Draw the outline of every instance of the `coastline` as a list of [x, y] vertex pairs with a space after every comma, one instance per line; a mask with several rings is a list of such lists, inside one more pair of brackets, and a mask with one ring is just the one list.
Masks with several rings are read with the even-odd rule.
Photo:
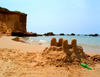
[[[15, 39], [15, 41], [20, 41], [20, 42], [24, 42], [28, 44], [31, 44], [31, 45], [39, 45], [39, 46], [45, 46], [45, 47], [49, 47], [50, 44], [50, 41], [52, 37], [51, 35], [50, 37], [48, 36], [49, 37], [41, 36], [41, 37], [18, 37], [17, 40]], [[98, 53], [98, 54], [100, 53], [100, 46], [98, 41], [98, 44], [96, 43], [97, 41], [94, 44], [93, 43], [91, 44], [90, 43], [88, 44], [88, 42], [86, 42], [80, 39], [78, 39], [76, 38], [78, 42], [78, 44], [77, 44], [78, 46], [82, 46], [83, 47], [83, 49], [85, 52], [90, 52], [90, 53]], [[58, 37], [60, 38], [68, 38], [68, 42], [70, 43], [70, 42], [72, 38], [70, 38], [70, 35], [69, 38], [64, 36], [63, 37], [60, 36], [55, 37], [54, 35], [53, 37], [57, 38], [58, 41]], [[83, 41], [83, 43], [80, 43], [80, 42]], [[75, 37], [72, 37], [75, 38]], [[94, 39], [95, 40], [95, 38]], [[83, 38], [83, 37], [82, 38]], [[70, 38], [70, 39], [69, 38]], [[80, 41], [81, 40], [81, 41]], [[87, 41], [88, 41], [88, 40]], [[90, 40], [89, 40], [90, 41]], [[92, 40], [93, 41], [93, 40]], [[98, 40], [99, 41], [99, 40]], [[86, 44], [87, 43], [87, 44]]]
[[[71, 66], [71, 67], [69, 66], [65, 68], [66, 67], [57, 67], [50, 65], [52, 66], [49, 66], [45, 64], [45, 66], [41, 65], [41, 63], [40, 59], [42, 59], [39, 54], [41, 52], [45, 49], [45, 46], [39, 45], [33, 45], [21, 42], [17, 42], [11, 39], [13, 39], [17, 37], [9, 36], [2, 36], [0, 39], [0, 52], [3, 52], [1, 53], [0, 54], [0, 64], [1, 68], [0, 69], [1, 73], [0, 75], [1, 77], [5, 76], [9, 77], [7, 76], [14, 77], [19, 77], [23, 76], [23, 77], [27, 76], [26, 77], [30, 76], [37, 77], [63, 77], [61, 76], [66, 77], [66, 76], [69, 77], [91, 77], [89, 76], [94, 77], [99, 77], [100, 75], [99, 70], [100, 72], [100, 64], [97, 64], [94, 66], [91, 65], [91, 66], [93, 69], [94, 70], [90, 70], [83, 67], [75, 66]], [[90, 55], [94, 55], [98, 53], [95, 53], [85, 52]]]
[[[4, 48], [13, 49], [17, 49], [21, 51], [19, 52], [23, 52], [24, 50], [25, 54], [27, 52], [41, 52], [47, 47], [49, 47], [47, 45], [39, 44], [38, 42], [37, 45], [35, 45], [36, 43], [32, 44], [31, 44], [27, 42], [24, 41], [26, 40], [21, 39], [19, 39], [23, 37], [11, 36], [2, 35], [1, 39], [0, 37], [0, 41], [1, 45], [0, 43], [0, 48]], [[87, 54], [92, 55], [92, 56], [98, 54], [100, 54], [100, 52], [96, 53], [97, 52], [91, 52], [95, 50], [96, 49], [92, 49], [92, 51], [89, 50], [91, 49], [87, 47], [87, 50], [83, 51]], [[15, 39], [18, 38], [17, 40]], [[84, 50], [84, 46], [83, 49]], [[14, 39], [16, 40], [13, 40]], [[7, 43], [4, 43], [5, 42]]]
[[[3, 40], [6, 39], [7, 37], [9, 37], [9, 39], [10, 41], [14, 41], [13, 44], [15, 44], [15, 46], [13, 48], [15, 48], [15, 49], [24, 49], [25, 48], [25, 51], [29, 51], [30, 50], [32, 51], [35, 50], [35, 51], [43, 51], [43, 49], [45, 49], [45, 47], [49, 47], [49, 45], [46, 45], [42, 43], [37, 43], [37, 42], [34, 42], [34, 44], [31, 44], [32, 43], [26, 42], [26, 40], [23, 40], [26, 39], [26, 37], [23, 39], [23, 37], [17, 37], [17, 36], [7, 36], [7, 37], [6, 36], [3, 38]], [[83, 46], [82, 46], [85, 53], [93, 55], [93, 54], [96, 55], [96, 54], [100, 54], [100, 52], [92, 52], [97, 50], [97, 51], [100, 51], [99, 50], [95, 48], [95, 49], [93, 48], [92, 49], [88, 47], [87, 48]], [[17, 44], [20, 44], [20, 45], [17, 45]], [[4, 46], [7, 46], [7, 45], [4, 45]], [[34, 49], [34, 48], [37, 48], [37, 49]], [[10, 48], [12, 48], [11, 46]], [[27, 49], [27, 47], [29, 48]], [[38, 48], [40, 48], [39, 50]], [[86, 48], [85, 50], [84, 48]], [[17, 46], [17, 48], [16, 47]], [[23, 48], [23, 47], [25, 47]], [[28, 50], [28, 49], [30, 49]], [[17, 42], [17, 43], [16, 42]], [[8, 47], [9, 48], [9, 47]], [[22, 47], [22, 48], [21, 47]]]

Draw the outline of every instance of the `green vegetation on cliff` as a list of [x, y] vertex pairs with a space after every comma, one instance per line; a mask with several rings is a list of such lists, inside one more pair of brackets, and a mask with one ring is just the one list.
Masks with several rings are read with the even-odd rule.
[[[0, 7], [0, 10], [3, 11], [9, 11], [11, 10], [6, 9], [8, 8]], [[21, 13], [22, 14], [26, 14], [19, 11], [11, 11], [11, 12]]]
[[25, 14], [26, 13], [23, 13], [19, 11], [11, 11], [13, 12]]
[[0, 10], [7, 11], [9, 11], [7, 8], [1, 7], [0, 6]]

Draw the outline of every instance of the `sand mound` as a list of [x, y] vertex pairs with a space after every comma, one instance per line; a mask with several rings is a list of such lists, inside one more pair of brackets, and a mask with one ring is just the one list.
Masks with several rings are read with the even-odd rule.
[[68, 40], [66, 39], [59, 38], [59, 40], [60, 41], [56, 42], [56, 38], [52, 38], [51, 40], [50, 47], [46, 47], [43, 51], [43, 53], [41, 55], [43, 60], [45, 60], [46, 64], [60, 66], [65, 66], [69, 64], [70, 65], [71, 65], [75, 64], [80, 65], [81, 62], [83, 62], [87, 64], [94, 64], [98, 61], [100, 61], [100, 55], [96, 56], [98, 55], [92, 56], [90, 56], [86, 54], [85, 53], [83, 50], [84, 49], [80, 46], [77, 46], [77, 40], [76, 39], [72, 39], [71, 44], [68, 44]]

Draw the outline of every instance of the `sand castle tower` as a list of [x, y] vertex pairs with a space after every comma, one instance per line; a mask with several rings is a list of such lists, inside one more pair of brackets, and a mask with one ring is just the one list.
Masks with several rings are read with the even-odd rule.
[[[52, 38], [51, 40], [50, 47], [47, 47], [44, 51], [44, 55], [49, 55], [49, 58], [52, 58], [52, 55], [57, 57], [54, 57], [57, 59], [58, 56], [62, 58], [63, 59], [64, 58], [65, 61], [73, 62], [76, 61], [81, 62], [81, 60], [86, 58], [86, 54], [83, 52], [83, 48], [82, 47], [77, 45], [77, 40], [76, 39], [72, 39], [71, 42], [71, 44], [68, 44], [68, 40], [66, 39], [59, 38], [58, 42], [57, 43], [56, 38]], [[63, 58], [62, 57], [63, 55]]]

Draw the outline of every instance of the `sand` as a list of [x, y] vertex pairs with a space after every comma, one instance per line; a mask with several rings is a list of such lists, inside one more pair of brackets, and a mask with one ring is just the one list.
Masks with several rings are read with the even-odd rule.
[[19, 49], [21, 53], [22, 52], [30, 52], [39, 51], [39, 52], [43, 50], [45, 47], [43, 46], [32, 45], [20, 42], [13, 41], [12, 39], [16, 38], [15, 37], [9, 36], [4, 36], [0, 38], [0, 48], [4, 48], [13, 49]]
[[[79, 65], [71, 65], [69, 62], [69, 65], [65, 66], [59, 66], [52, 64], [46, 63], [48, 62], [52, 62], [48, 60], [42, 56], [43, 51], [45, 48], [44, 46], [32, 45], [20, 42], [13, 41], [12, 39], [16, 37], [8, 36], [4, 36], [0, 38], [0, 53], [1, 51], [0, 56], [0, 77], [100, 77], [100, 63], [98, 62], [94, 63], [96, 64], [90, 65], [89, 66], [93, 69], [91, 70], [90, 70]], [[88, 53], [88, 54], [93, 56], [93, 55], [97, 53]], [[59, 64], [59, 63], [60, 62], [56, 63]]]

